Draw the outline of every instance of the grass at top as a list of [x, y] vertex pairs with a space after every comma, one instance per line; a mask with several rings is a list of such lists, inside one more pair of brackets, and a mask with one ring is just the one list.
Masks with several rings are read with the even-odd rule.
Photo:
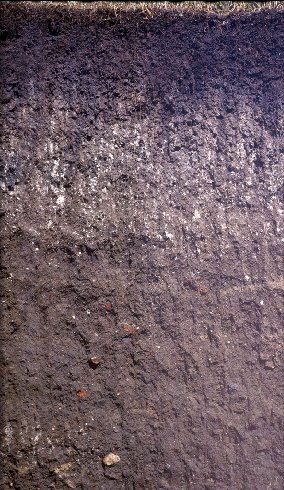
[[31, 9], [35, 8], [46, 9], [55, 9], [62, 8], [70, 10], [76, 9], [85, 10], [109, 10], [114, 12], [131, 11], [141, 11], [153, 15], [157, 12], [167, 11], [170, 12], [205, 12], [219, 14], [227, 14], [241, 12], [251, 12], [266, 9], [284, 10], [284, 1], [252, 2], [234, 2], [230, 1], [210, 2], [194, 1], [172, 2], [168, 1], [160, 2], [121, 2], [99, 1], [90, 2], [74, 1], [46, 1], [42, 2], [26, 1], [6, 1], [0, 3], [0, 8], [6, 6], [17, 7]]

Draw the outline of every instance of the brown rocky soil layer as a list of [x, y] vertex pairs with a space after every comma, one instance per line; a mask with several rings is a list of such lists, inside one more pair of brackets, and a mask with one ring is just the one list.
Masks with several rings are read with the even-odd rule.
[[284, 282], [283, 263], [283, 70], [284, 27], [283, 12], [270, 11], [224, 16], [187, 12], [132, 13], [98, 12], [93, 15], [79, 9], [39, 10], [10, 5], [1, 8], [2, 89], [1, 93], [2, 123], [2, 269], [2, 412], [4, 472], [0, 484], [0, 489], [169, 490], [282, 490], [284, 486], [283, 459], [283, 373], [281, 366]]

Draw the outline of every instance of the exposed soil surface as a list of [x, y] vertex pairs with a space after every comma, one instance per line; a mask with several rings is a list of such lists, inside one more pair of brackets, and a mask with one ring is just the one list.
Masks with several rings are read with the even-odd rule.
[[138, 12], [118, 15], [108, 12], [91, 13], [69, 8], [55, 12], [13, 6], [1, 7], [3, 144], [2, 261], [2, 344], [3, 348], [2, 411], [4, 470], [0, 489], [169, 490], [282, 490], [284, 486], [283, 459], [283, 372], [281, 368], [284, 281], [283, 264], [283, 101], [284, 27], [283, 12], [265, 12], [225, 16], [163, 12], [153, 16]]

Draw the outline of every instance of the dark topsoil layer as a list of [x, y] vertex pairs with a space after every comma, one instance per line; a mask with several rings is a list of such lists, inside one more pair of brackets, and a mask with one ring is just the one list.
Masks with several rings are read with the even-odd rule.
[[[10, 6], [1, 6], [3, 143], [2, 182], [2, 331], [2, 412], [4, 469], [0, 488], [8, 489], [169, 490], [282, 490], [284, 486], [283, 459], [283, 374], [281, 368], [283, 309], [283, 92], [284, 28], [283, 13], [272, 10], [224, 17], [203, 14], [162, 12], [152, 17], [142, 12], [121, 14], [64, 9], [57, 12]], [[102, 458], [111, 451], [121, 458], [112, 468], [103, 465]], [[102, 360], [96, 368], [88, 362], [94, 355]]]

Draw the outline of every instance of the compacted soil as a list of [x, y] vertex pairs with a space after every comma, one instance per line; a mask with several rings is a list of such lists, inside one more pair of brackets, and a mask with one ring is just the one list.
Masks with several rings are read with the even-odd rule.
[[284, 282], [283, 263], [283, 138], [284, 12], [273, 10], [225, 15], [188, 11], [117, 11], [75, 7], [40, 7], [30, 2], [1, 2], [1, 18], [2, 199], [1, 210], [2, 399], [3, 467], [0, 489], [28, 490], [66, 489], [101, 490], [283, 490], [283, 372], [281, 366]]

